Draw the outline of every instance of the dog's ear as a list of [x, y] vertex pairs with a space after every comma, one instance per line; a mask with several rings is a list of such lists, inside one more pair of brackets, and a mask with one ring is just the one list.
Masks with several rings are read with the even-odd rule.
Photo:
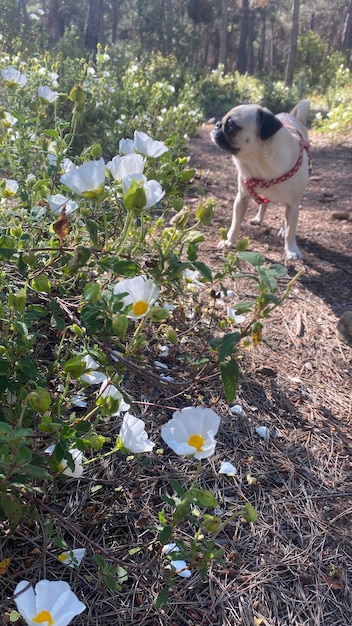
[[280, 120], [273, 114], [267, 109], [262, 107], [258, 109], [257, 116], [257, 124], [259, 132], [260, 139], [264, 141], [268, 139], [272, 136], [282, 128], [282, 124]]

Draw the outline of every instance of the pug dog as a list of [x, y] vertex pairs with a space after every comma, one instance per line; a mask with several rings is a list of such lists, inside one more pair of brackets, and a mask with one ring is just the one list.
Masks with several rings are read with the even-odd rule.
[[260, 205], [258, 212], [251, 223], [262, 224], [268, 203], [273, 202], [285, 205], [285, 216], [284, 237], [286, 258], [290, 260], [302, 258], [302, 254], [297, 245], [296, 234], [300, 201], [308, 183], [311, 162], [308, 135], [306, 127], [310, 104], [309, 100], [301, 100], [291, 112], [275, 115], [266, 108], [252, 104], [241, 105], [231, 109], [215, 127], [211, 134], [212, 141], [220, 148], [230, 153], [238, 172], [238, 191], [234, 202], [232, 222], [225, 241], [219, 243], [219, 247], [232, 246], [238, 238], [241, 224], [247, 210], [251, 197]]

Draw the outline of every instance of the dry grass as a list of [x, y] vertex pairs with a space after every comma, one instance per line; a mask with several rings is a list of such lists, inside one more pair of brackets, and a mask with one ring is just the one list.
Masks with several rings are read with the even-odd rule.
[[[24, 578], [34, 583], [42, 578], [65, 578], [88, 608], [74, 623], [83, 626], [133, 625], [160, 626], [351, 626], [352, 622], [352, 440], [351, 381], [352, 349], [338, 340], [335, 330], [339, 315], [352, 306], [351, 219], [342, 223], [331, 219], [332, 206], [320, 201], [327, 189], [333, 195], [335, 208], [351, 212], [350, 190], [347, 179], [347, 148], [325, 145], [315, 136], [313, 143], [316, 179], [312, 181], [304, 202], [307, 207], [300, 219], [299, 240], [305, 252], [305, 261], [288, 268], [289, 276], [303, 267], [305, 272], [286, 302], [265, 325], [265, 334], [273, 349], [261, 345], [255, 351], [241, 354], [242, 377], [237, 400], [243, 407], [244, 415], [235, 417], [223, 399], [220, 382], [209, 366], [201, 371], [191, 361], [204, 352], [204, 328], [195, 325], [193, 337], [171, 352], [169, 364], [184, 387], [157, 384], [155, 378], [132, 371], [125, 384], [153, 440], [161, 447], [160, 426], [178, 408], [188, 404], [211, 403], [221, 417], [216, 454], [204, 463], [199, 484], [212, 491], [219, 501], [219, 513], [224, 519], [248, 500], [260, 514], [255, 525], [239, 520], [230, 523], [218, 540], [225, 550], [225, 566], [214, 564], [205, 579], [195, 572], [189, 580], [178, 578], [172, 588], [168, 605], [158, 610], [154, 604], [168, 574], [161, 556], [155, 527], [171, 477], [189, 486], [195, 469], [193, 464], [170, 453], [126, 461], [120, 453], [92, 463], [88, 477], [63, 483], [60, 491], [37, 499], [41, 518], [21, 523], [12, 536], [4, 526], [0, 542], [0, 560], [8, 556], [13, 560], [1, 584], [2, 623], [13, 607], [12, 594], [17, 581]], [[193, 161], [199, 173], [197, 188], [220, 199], [214, 226], [206, 230], [206, 241], [201, 250], [205, 260], [214, 267], [222, 263], [215, 247], [218, 227], [229, 223], [229, 209], [235, 189], [232, 166], [207, 140], [209, 129], [204, 127], [191, 147]], [[268, 226], [258, 232], [248, 225], [253, 249], [262, 251], [269, 260], [282, 262], [282, 244], [275, 234], [282, 215], [268, 218]], [[124, 565], [129, 577], [117, 592], [107, 590], [91, 556], [98, 551], [112, 566]], [[78, 572], [70, 570], [56, 561], [55, 535], [63, 539], [72, 547], [88, 547], [87, 555]], [[226, 458], [238, 468], [238, 475], [232, 478], [218, 475], [219, 462]], [[263, 441], [254, 430], [261, 424], [283, 436]], [[247, 298], [248, 285], [237, 282], [232, 287], [239, 297]], [[114, 441], [121, 422], [105, 425]], [[205, 306], [210, 302], [206, 291], [201, 297]], [[186, 368], [182, 359], [185, 355], [191, 360]], [[50, 516], [54, 520], [53, 527], [45, 525]], [[249, 485], [248, 473], [257, 481]], [[132, 555], [130, 548], [140, 548]], [[183, 530], [185, 539], [190, 529]]]

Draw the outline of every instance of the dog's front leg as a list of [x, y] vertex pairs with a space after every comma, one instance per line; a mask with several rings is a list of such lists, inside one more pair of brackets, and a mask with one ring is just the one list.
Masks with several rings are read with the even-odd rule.
[[265, 215], [266, 210], [268, 203], [264, 203], [260, 204], [259, 209], [255, 217], [250, 220], [250, 224], [255, 225], [262, 225]]
[[296, 240], [296, 231], [299, 213], [299, 204], [292, 206], [286, 204], [285, 217], [285, 253], [288, 260], [302, 259], [303, 255], [298, 247]]
[[235, 243], [238, 238], [240, 230], [241, 224], [248, 208], [249, 202], [249, 197], [246, 193], [245, 195], [240, 189], [236, 196], [233, 206], [233, 213], [231, 225], [229, 230], [227, 234], [227, 239], [224, 241], [220, 241], [218, 245], [219, 248], [227, 247], [231, 247]]

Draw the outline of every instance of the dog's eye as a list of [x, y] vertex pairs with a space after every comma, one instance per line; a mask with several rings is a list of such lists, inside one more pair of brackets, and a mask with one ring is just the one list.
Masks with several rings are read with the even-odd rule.
[[225, 129], [228, 134], [232, 134], [242, 129], [242, 127], [237, 124], [233, 118], [229, 117], [226, 121], [225, 125]]

